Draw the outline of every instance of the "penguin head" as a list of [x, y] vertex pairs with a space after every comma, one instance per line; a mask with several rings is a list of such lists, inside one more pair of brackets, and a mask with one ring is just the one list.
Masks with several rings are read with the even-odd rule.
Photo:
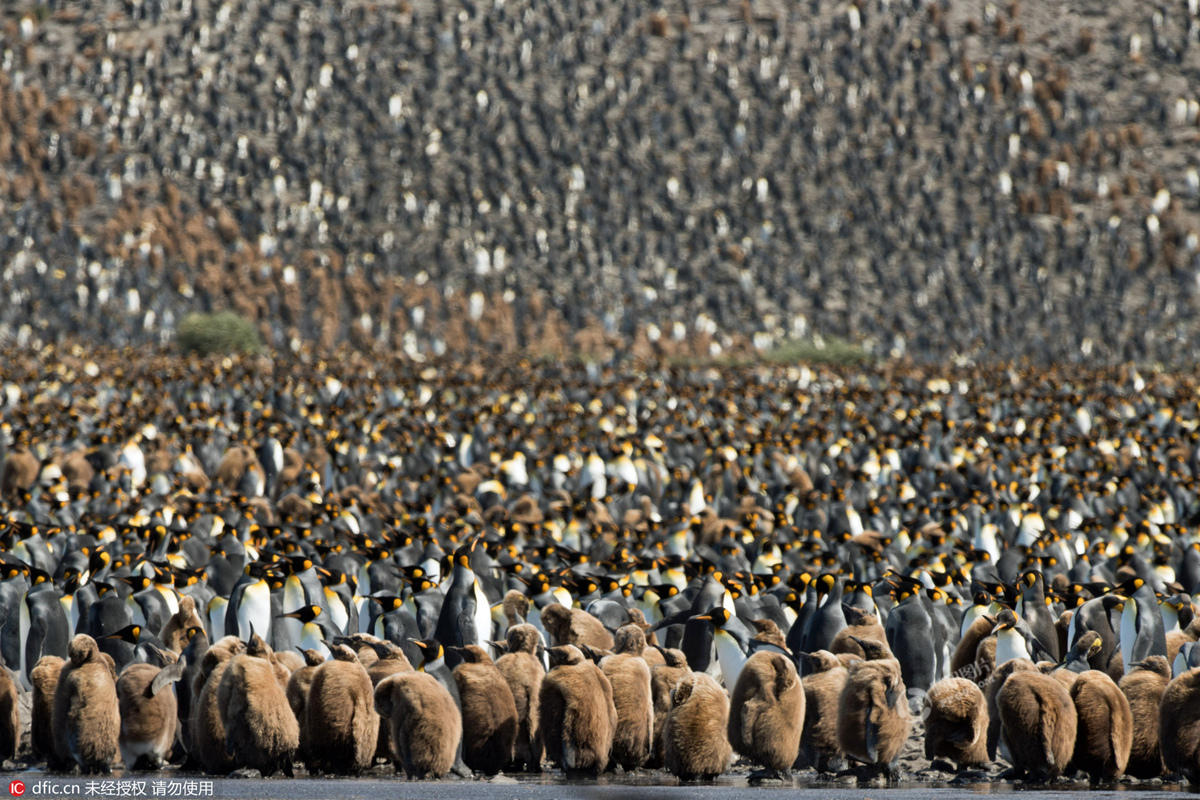
[[444, 657], [444, 650], [442, 644], [435, 639], [427, 639], [423, 640], [411, 639], [410, 641], [419, 648], [422, 656], [422, 670], [427, 666], [441, 661]]
[[586, 657], [580, 649], [573, 645], [568, 645], [554, 646], [548, 650], [549, 659], [551, 667], [580, 664], [584, 663]]
[[387, 594], [378, 594], [376, 595], [371, 595], [370, 599], [380, 605], [383, 613], [397, 610], [403, 605], [403, 599], [395, 595]]
[[117, 639], [132, 644], [138, 643], [142, 633], [143, 627], [137, 624], [131, 624], [125, 626], [119, 630], [101, 637], [107, 639]]
[[702, 615], [699, 615], [694, 619], [710, 621], [715, 629], [723, 629], [728, 622], [732, 619], [732, 615], [728, 609], [722, 606], [717, 606]]
[[294, 611], [279, 615], [279, 617], [297, 619], [306, 624], [314, 620], [321, 615], [323, 610], [320, 606], [313, 604], [308, 604]]
[[1017, 624], [1017, 620], [1016, 616], [1012, 610], [1008, 608], [1002, 608], [996, 616], [996, 624], [995, 631], [999, 632], [1013, 629]]

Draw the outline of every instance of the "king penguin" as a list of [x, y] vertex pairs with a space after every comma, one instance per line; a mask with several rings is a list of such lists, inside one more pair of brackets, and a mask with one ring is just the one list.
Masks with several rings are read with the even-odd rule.
[[[491, 639], [492, 625], [490, 605], [477, 576], [470, 564], [470, 555], [478, 541], [477, 537], [469, 544], [459, 548], [453, 555], [454, 566], [450, 583], [439, 615], [434, 637], [446, 647], [459, 648], [469, 645], [478, 645], [486, 648]], [[448, 650], [446, 654], [447, 666], [451, 669], [463, 660], [456, 650]]]
[[1154, 590], [1142, 577], [1134, 577], [1120, 586], [1119, 591], [1127, 597], [1121, 617], [1120, 628], [1120, 643], [1124, 670], [1128, 674], [1132, 664], [1144, 661], [1151, 656], [1167, 656], [1167, 648], [1163, 622]]

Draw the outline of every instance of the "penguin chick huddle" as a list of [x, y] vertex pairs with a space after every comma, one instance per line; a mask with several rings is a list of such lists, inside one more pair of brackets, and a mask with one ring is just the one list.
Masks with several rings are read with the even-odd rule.
[[556, 769], [569, 776], [659, 768], [682, 780], [706, 780], [745, 767], [755, 780], [788, 779], [794, 769], [890, 780], [964, 772], [977, 777], [1200, 780], [1200, 535], [1200, 410], [1195, 377], [1124, 369], [742, 368], [647, 367], [622, 373], [587, 365], [341, 360], [194, 359], [52, 349], [3, 359], [0, 395], [0, 757], [90, 773], [176, 764], [213, 774], [355, 774], [387, 767], [414, 779]]

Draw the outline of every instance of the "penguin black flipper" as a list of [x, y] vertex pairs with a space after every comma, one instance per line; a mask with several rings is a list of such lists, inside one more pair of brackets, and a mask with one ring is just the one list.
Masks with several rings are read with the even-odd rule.
[[185, 658], [181, 657], [178, 661], [160, 669], [147, 688], [148, 696], [155, 696], [164, 688], [182, 679], [186, 669], [187, 663]]

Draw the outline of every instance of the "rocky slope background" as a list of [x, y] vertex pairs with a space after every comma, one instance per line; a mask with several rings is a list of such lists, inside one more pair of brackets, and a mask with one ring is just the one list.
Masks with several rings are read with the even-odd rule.
[[841, 337], [883, 357], [1187, 362], [1200, 335], [1198, 295], [1200, 27], [1196, 0], [992, 2], [637, 0], [300, 2], [296, 0], [141, 0], [33, 3], [17, 0], [0, 14], [0, 340], [27, 346], [65, 340], [137, 345], [167, 341], [185, 312], [230, 308], [254, 320], [271, 348], [356, 346], [424, 357], [468, 351], [663, 357], [769, 351], [788, 341]]

